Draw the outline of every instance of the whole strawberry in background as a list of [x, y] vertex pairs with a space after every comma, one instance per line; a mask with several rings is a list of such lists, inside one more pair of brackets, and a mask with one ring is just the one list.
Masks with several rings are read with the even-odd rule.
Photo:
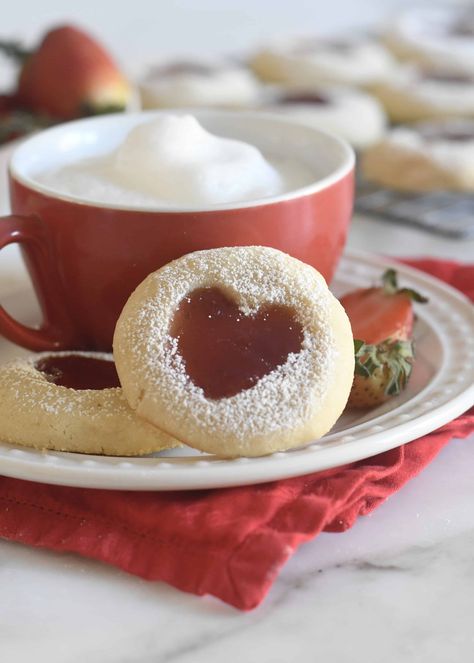
[[349, 406], [362, 408], [376, 406], [397, 395], [406, 387], [412, 371], [414, 356], [412, 336], [414, 321], [413, 302], [424, 303], [428, 300], [412, 289], [398, 287], [396, 271], [389, 269], [383, 274], [381, 286], [359, 289], [342, 296], [340, 300], [350, 320], [355, 341], [355, 354], [356, 360], [354, 381], [348, 403]]
[[102, 113], [125, 110], [131, 96], [131, 89], [129, 83], [105, 49], [87, 33], [73, 26], [66, 25], [49, 30], [37, 48], [30, 52], [13, 42], [0, 42], [0, 48], [19, 64], [19, 72], [16, 89], [8, 97], [9, 112], [2, 115], [7, 128], [13, 123], [16, 132], [25, 117], [26, 121], [23, 133], [29, 131], [37, 117], [39, 127], [56, 122]]
[[128, 83], [104, 48], [85, 32], [72, 26], [62, 26], [49, 31], [45, 36], [38, 49], [25, 59], [18, 83], [17, 95], [18, 101], [33, 111], [49, 115], [54, 118], [67, 119], [114, 110], [125, 110], [131, 92]]

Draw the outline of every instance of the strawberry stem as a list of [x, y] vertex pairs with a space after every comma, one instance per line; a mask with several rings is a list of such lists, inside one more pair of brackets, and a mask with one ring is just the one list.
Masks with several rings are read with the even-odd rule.
[[0, 51], [20, 65], [24, 63], [28, 57], [32, 54], [32, 51], [25, 49], [19, 42], [15, 41], [4, 41], [0, 40]]
[[428, 302], [428, 299], [413, 289], [409, 288], [398, 288], [398, 279], [396, 270], [389, 268], [384, 273], [382, 276], [383, 289], [384, 293], [388, 295], [403, 294], [413, 301], [420, 303], [424, 303]]
[[426, 303], [429, 301], [428, 298], [422, 295], [415, 290], [410, 288], [402, 288], [398, 290], [398, 294], [403, 294], [407, 296], [413, 301], [417, 302], [418, 303]]
[[394, 269], [390, 268], [386, 270], [382, 276], [383, 290], [388, 294], [394, 294], [398, 292], [398, 284], [397, 273]]
[[126, 108], [125, 104], [109, 104], [101, 106], [88, 103], [81, 104], [80, 113], [81, 117], [85, 117], [97, 115], [102, 115], [111, 113], [124, 112]]

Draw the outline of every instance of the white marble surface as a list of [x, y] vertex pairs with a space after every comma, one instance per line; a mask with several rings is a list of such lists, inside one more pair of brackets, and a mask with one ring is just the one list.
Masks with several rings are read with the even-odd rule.
[[[234, 662], [287, 663], [293, 661], [327, 661], [333, 663], [453, 663], [473, 660], [474, 568], [474, 435], [470, 440], [452, 442], [424, 472], [370, 516], [360, 519], [353, 529], [343, 534], [324, 534], [302, 547], [286, 566], [261, 608], [245, 615], [213, 599], [191, 597], [159, 583], [148, 583], [97, 563], [69, 555], [59, 555], [0, 541], [0, 662], [5, 663], [97, 663]], [[382, 16], [390, 7], [410, 4], [402, 0], [333, 3], [320, 15], [320, 4], [302, 0], [266, 2], [227, 0], [212, 0], [133, 3], [135, 11], [117, 15], [115, 1], [84, 0], [66, 14], [63, 1], [43, 0], [42, 11], [24, 25], [24, 17], [33, 3], [18, 0], [3, 17], [2, 34], [33, 36], [45, 25], [71, 17], [103, 34], [116, 51], [136, 54], [127, 64], [134, 70], [154, 53], [184, 49], [222, 50], [232, 37], [236, 50], [273, 31], [307, 31], [309, 22], [325, 31]], [[474, 261], [474, 242], [449, 241], [390, 224], [357, 218], [353, 223], [350, 246], [395, 255], [429, 255]], [[18, 252], [13, 247], [1, 253], [0, 288], [4, 293], [18, 270]], [[164, 25], [158, 40], [154, 31]], [[0, 207], [4, 212], [7, 203], [3, 197]], [[109, 21], [112, 6], [116, 20]]]
[[370, 516], [360, 520], [352, 530], [342, 534], [324, 534], [302, 547], [287, 565], [262, 606], [251, 613], [243, 614], [210, 598], [201, 599], [180, 593], [164, 585], [148, 583], [95, 563], [72, 556], [52, 554], [4, 542], [0, 544], [0, 659], [5, 662], [92, 663], [125, 663], [253, 661], [274, 662], [329, 660], [333, 663], [452, 663], [471, 660], [474, 643], [472, 626], [474, 562], [472, 552], [474, 544], [474, 486], [472, 479], [474, 448], [474, 440], [451, 443], [424, 472]]

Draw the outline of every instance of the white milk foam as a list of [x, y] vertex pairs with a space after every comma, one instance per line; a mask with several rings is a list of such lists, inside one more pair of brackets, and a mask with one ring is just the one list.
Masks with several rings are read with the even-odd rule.
[[35, 180], [58, 193], [67, 194], [92, 202], [138, 207], [168, 207], [183, 208], [197, 206], [209, 206], [248, 201], [273, 196], [305, 186], [314, 180], [314, 176], [305, 165], [293, 159], [277, 158], [267, 159], [255, 146], [241, 141], [215, 136], [204, 129], [193, 116], [162, 115], [132, 129], [118, 148], [105, 156], [89, 158], [37, 176]]

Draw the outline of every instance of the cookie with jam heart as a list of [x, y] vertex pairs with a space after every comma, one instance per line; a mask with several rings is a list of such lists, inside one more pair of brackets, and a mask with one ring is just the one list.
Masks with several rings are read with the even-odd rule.
[[457, 117], [474, 118], [474, 73], [456, 72], [443, 67], [421, 67], [414, 65], [403, 66], [392, 76], [380, 82], [372, 88], [372, 92], [379, 100], [394, 123], [408, 123], [418, 121]]
[[313, 268], [277, 250], [265, 247], [234, 247], [195, 252], [172, 262], [149, 276], [130, 297], [117, 323], [114, 340], [114, 357], [124, 393], [131, 407], [138, 415], [174, 437], [200, 450], [222, 456], [257, 456], [302, 445], [320, 437], [332, 427], [346, 404], [353, 379], [354, 357], [351, 328], [344, 310], [329, 290], [322, 276]]
[[112, 355], [97, 353], [75, 352], [51, 352], [14, 360], [0, 367], [0, 439], [5, 442], [40, 449], [95, 454], [127, 456], [147, 454], [180, 445], [177, 441], [136, 416], [129, 407], [123, 395]]
[[260, 79], [266, 82], [306, 86], [322, 84], [336, 84], [356, 86], [364, 86], [373, 84], [389, 75], [396, 65], [392, 57], [385, 47], [374, 40], [366, 37], [328, 38], [309, 36], [292, 38], [271, 43], [254, 53], [250, 60], [249, 64]]
[[345, 139], [354, 147], [358, 149], [363, 149], [377, 142], [385, 132], [386, 124], [386, 116], [381, 104], [372, 96], [362, 91], [344, 86], [288, 87], [268, 86], [262, 106], [266, 110], [291, 117], [291, 118], [324, 131], [329, 131]]
[[424, 6], [412, 7], [391, 18], [390, 23], [382, 33], [382, 38], [390, 50], [400, 59], [417, 62], [423, 65], [445, 67], [453, 71], [464, 72], [474, 75], [474, 8], [466, 3], [429, 3], [430, 6]]
[[194, 60], [190, 61], [164, 62], [153, 67], [139, 85], [142, 107], [146, 109], [163, 108], [227, 107], [231, 108], [251, 107], [256, 103], [259, 87], [256, 79], [250, 71], [236, 62], [229, 61], [211, 62], [203, 60], [199, 61]]
[[402, 190], [415, 191], [450, 190], [474, 192], [474, 120], [444, 120], [421, 123], [416, 125], [394, 128], [377, 144], [367, 150], [361, 159], [361, 168], [365, 177], [369, 180], [388, 187]]

